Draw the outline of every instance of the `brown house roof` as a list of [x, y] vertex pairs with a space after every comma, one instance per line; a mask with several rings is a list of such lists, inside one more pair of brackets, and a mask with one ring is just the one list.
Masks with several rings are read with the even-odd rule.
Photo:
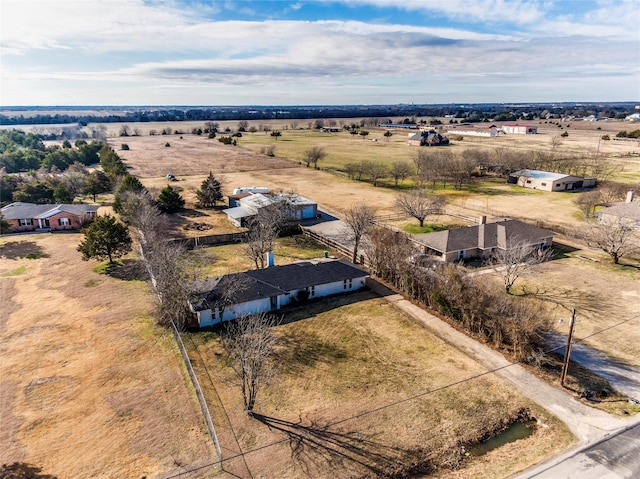
[[495, 248], [506, 249], [523, 242], [528, 245], [533, 245], [541, 243], [554, 235], [552, 231], [540, 228], [515, 220], [505, 220], [496, 222], [419, 235], [415, 237], [416, 241], [440, 253], [448, 253], [473, 249], [488, 249]]

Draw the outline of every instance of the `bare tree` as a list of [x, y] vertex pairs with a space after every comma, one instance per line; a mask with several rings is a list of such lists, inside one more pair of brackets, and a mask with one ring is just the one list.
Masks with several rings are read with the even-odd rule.
[[608, 254], [612, 259], [614, 264], [618, 264], [620, 259], [627, 256], [640, 253], [640, 232], [631, 224], [619, 219], [606, 219], [601, 222], [589, 225], [584, 231], [580, 232], [579, 236], [591, 247], [597, 248]]
[[233, 359], [231, 365], [240, 383], [245, 410], [248, 415], [252, 416], [258, 394], [262, 386], [266, 384], [272, 376], [275, 369], [271, 356], [276, 342], [276, 337], [273, 333], [273, 328], [279, 324], [280, 320], [276, 316], [260, 313], [261, 314], [244, 316], [229, 323], [227, 330], [223, 335], [223, 344]]
[[386, 177], [388, 175], [389, 171], [387, 167], [384, 163], [380, 162], [368, 162], [366, 172], [373, 184], [373, 186], [377, 186], [379, 180]]
[[160, 324], [169, 324], [172, 320], [178, 329], [183, 329], [191, 318], [192, 314], [189, 308], [189, 299], [191, 292], [190, 286], [196, 278], [192, 268], [192, 264], [186, 250], [185, 246], [177, 242], [169, 242], [156, 236], [152, 244], [147, 243], [146, 258], [155, 280], [155, 286], [160, 299]]
[[421, 149], [417, 151], [417, 153], [412, 159], [415, 167], [416, 175], [421, 176], [425, 170], [432, 156], [429, 150]]
[[355, 179], [359, 169], [359, 167], [358, 163], [355, 163], [351, 162], [346, 164], [345, 165], [345, 174], [346, 172], [349, 178], [350, 179]]
[[344, 232], [348, 239], [354, 242], [352, 261], [353, 263], [357, 263], [357, 256], [361, 241], [367, 232], [372, 228], [375, 215], [375, 210], [371, 207], [367, 205], [353, 205], [346, 214], [344, 220]]
[[303, 154], [303, 158], [306, 163], [307, 168], [313, 163], [314, 168], [317, 168], [317, 163], [326, 157], [326, 153], [322, 147], [314, 146], [307, 150]]
[[399, 181], [404, 181], [407, 177], [411, 175], [412, 171], [411, 165], [406, 161], [397, 161], [392, 163], [391, 169], [391, 173], [393, 177], [395, 182], [395, 186], [397, 187]]
[[420, 227], [424, 227], [424, 221], [428, 215], [440, 214], [446, 201], [446, 197], [435, 194], [433, 189], [416, 189], [396, 196], [396, 206], [405, 213], [415, 218], [419, 221]]
[[282, 226], [286, 212], [283, 204], [275, 204], [260, 209], [257, 215], [249, 224], [249, 230], [245, 239], [244, 250], [247, 255], [254, 263], [257, 269], [262, 269], [266, 267], [266, 253], [273, 251], [276, 239]]
[[188, 305], [189, 298], [191, 291], [189, 286], [195, 278], [195, 269], [187, 254], [186, 249], [181, 243], [167, 241], [166, 235], [166, 218], [160, 211], [146, 191], [128, 192], [127, 201], [128, 219], [130, 223], [137, 231], [138, 238], [147, 267], [152, 275], [152, 279], [160, 300], [158, 323], [168, 325], [172, 320], [178, 329], [183, 329], [192, 315]]
[[471, 183], [474, 173], [478, 167], [478, 163], [474, 156], [470, 155], [468, 150], [464, 152], [464, 156], [457, 158], [453, 158], [447, 163], [446, 170], [446, 175], [452, 182], [456, 189], [461, 190], [463, 185]]
[[374, 227], [367, 233], [367, 241], [365, 245], [365, 249], [370, 265], [370, 269], [372, 273], [395, 286], [407, 291], [407, 284], [415, 275], [415, 266], [409, 262], [416, 251], [405, 234], [382, 227]]
[[585, 218], [588, 219], [592, 216], [596, 206], [600, 203], [601, 199], [601, 195], [599, 191], [595, 190], [582, 193], [573, 200], [573, 202], [582, 212]]
[[536, 245], [528, 245], [521, 241], [515, 240], [505, 248], [500, 248], [494, 251], [492, 259], [498, 266], [498, 273], [502, 278], [505, 290], [509, 294], [511, 294], [511, 289], [516, 281], [522, 276], [531, 272], [535, 265], [539, 264], [551, 258], [552, 254], [551, 249], [543, 249]]

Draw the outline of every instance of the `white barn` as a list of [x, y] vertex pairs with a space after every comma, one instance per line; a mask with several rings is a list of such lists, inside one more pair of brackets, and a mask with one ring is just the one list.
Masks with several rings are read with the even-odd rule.
[[502, 126], [502, 131], [507, 134], [511, 133], [516, 134], [537, 134], [537, 127], [521, 124], [506, 124]]
[[281, 266], [273, 266], [263, 269], [246, 271], [200, 281], [194, 283], [195, 292], [188, 301], [197, 321], [192, 325], [200, 328], [212, 326], [250, 314], [276, 311], [286, 306], [293, 304], [337, 294], [353, 292], [364, 288], [369, 274], [354, 265], [343, 260], [321, 259], [303, 261]]
[[491, 137], [495, 137], [498, 136], [498, 130], [495, 126], [485, 127], [462, 126], [458, 127], [449, 127], [447, 133], [452, 134], [456, 134], [465, 136]]

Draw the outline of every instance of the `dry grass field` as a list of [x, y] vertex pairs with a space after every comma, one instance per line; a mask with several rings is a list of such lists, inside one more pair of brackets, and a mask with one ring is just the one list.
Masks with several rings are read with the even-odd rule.
[[[226, 457], [232, 457], [241, 449], [244, 453], [244, 462], [237, 458], [224, 462], [229, 477], [247, 477], [247, 468], [254, 478], [319, 478], [376, 477], [424, 461], [432, 466], [461, 462], [464, 468], [454, 473], [447, 471], [441, 477], [506, 477], [566, 447], [571, 441], [565, 429], [498, 378], [487, 376], [452, 386], [446, 386], [482, 373], [485, 369], [431, 334], [382, 299], [367, 291], [325, 301], [285, 315], [285, 323], [277, 328], [278, 343], [275, 360], [278, 372], [270, 384], [261, 391], [256, 408], [259, 417], [251, 420], [243, 413], [241, 396], [216, 333], [199, 333], [184, 339], [205, 383], [212, 382], [218, 394], [212, 403], [223, 405], [227, 418], [218, 414], [214, 419], [227, 443]], [[528, 408], [541, 423], [531, 437], [508, 444], [478, 459], [470, 460], [462, 447], [516, 414], [522, 408]]]
[[[563, 306], [554, 306], [551, 313], [556, 320], [566, 316], [566, 308], [576, 307], [584, 310], [581, 337], [613, 324], [621, 317], [628, 317], [640, 308], [637, 270], [632, 266], [617, 268], [610, 266], [607, 258], [598, 252], [580, 246], [578, 250], [564, 259], [549, 263], [541, 268], [542, 274], [525, 282], [530, 288], [545, 292], [550, 304], [561, 301]], [[224, 192], [228, 194], [234, 187], [256, 185], [297, 192], [314, 200], [325, 210], [341, 214], [354, 204], [365, 203], [375, 207], [379, 214], [395, 213], [394, 202], [396, 193], [392, 188], [373, 187], [370, 183], [352, 181], [327, 172], [301, 167], [293, 160], [293, 168], [271, 169], [237, 172], [227, 169], [220, 173], [225, 177]], [[499, 180], [487, 180], [460, 191], [447, 190], [449, 201], [448, 211], [466, 216], [488, 215], [489, 219], [513, 217], [534, 223], [541, 221], [543, 226], [558, 225], [571, 231], [583, 227], [582, 215], [573, 201], [577, 193], [550, 193], [523, 189], [504, 184]], [[415, 149], [400, 142], [395, 134], [388, 143], [379, 131], [381, 140], [377, 142], [354, 139], [347, 133], [327, 134], [301, 130], [284, 130], [282, 138], [277, 141], [276, 151], [282, 153], [281, 147], [286, 143], [292, 152], [304, 150], [303, 146], [311, 144], [309, 138], [333, 141], [334, 148], [340, 148], [344, 156], [359, 159], [360, 151], [369, 148], [374, 152], [381, 148], [386, 152], [394, 148], [409, 157]], [[590, 344], [610, 354], [637, 365], [640, 340], [640, 329], [632, 325], [624, 330], [616, 329], [590, 339]], [[605, 133], [610, 134], [632, 126], [621, 122], [579, 122], [571, 125], [569, 139], [583, 137], [582, 149]], [[511, 135], [497, 139], [502, 142], [511, 142], [524, 148], [550, 148], [550, 138], [556, 127], [542, 124], [539, 135]], [[204, 163], [201, 176], [179, 177], [180, 181], [171, 183], [180, 187], [188, 205], [195, 201], [195, 193], [208, 171]], [[640, 180], [640, 161], [636, 158], [614, 159], [624, 169], [619, 174], [620, 179], [631, 182]], [[262, 133], [244, 135], [238, 149], [257, 150], [261, 141], [276, 145], [274, 140]], [[157, 191], [168, 183], [158, 170], [156, 178], [143, 178], [145, 185]], [[225, 232], [234, 228], [223, 216], [210, 232]], [[634, 148], [633, 142], [607, 142], [607, 148]], [[461, 224], [455, 217], [442, 216], [432, 219], [439, 223]], [[595, 263], [580, 259], [577, 255], [599, 258], [601, 262]], [[393, 224], [400, 227], [415, 221], [403, 220]], [[479, 143], [493, 145], [494, 140], [478, 139]], [[298, 145], [293, 136], [307, 137]], [[559, 324], [561, 332], [566, 326], [566, 322]], [[216, 218], [214, 214], [204, 211], [206, 215]], [[284, 141], [291, 134], [291, 142]]]
[[[585, 343], [613, 357], [636, 367], [640, 368], [640, 265], [634, 263], [616, 266], [612, 264], [610, 258], [601, 252], [592, 249], [582, 248], [569, 253], [559, 259], [540, 265], [536, 275], [523, 280], [518, 289], [521, 294], [524, 286], [526, 292], [542, 299], [549, 305], [549, 313], [554, 320], [555, 328], [564, 335], [568, 334], [568, 320], [572, 308], [576, 308], [578, 317], [574, 334], [576, 340], [604, 331], [587, 339]], [[620, 326], [614, 326], [630, 318], [637, 318]], [[583, 258], [590, 258], [597, 261], [591, 261]]]
[[[445, 446], [470, 440], [525, 406], [544, 423], [529, 439], [517, 441], [464, 464], [458, 472], [441, 472], [441, 477], [506, 477], [565, 447], [571, 441], [565, 429], [501, 381], [490, 376], [438, 391], [362, 416], [357, 414], [484, 372], [475, 362], [435, 338], [383, 301], [364, 292], [352, 299], [340, 298], [313, 307], [278, 328], [280, 373], [260, 398], [257, 409], [264, 421], [246, 418], [217, 336], [213, 333], [187, 335], [194, 361], [209, 393], [215, 388], [233, 429], [220, 428], [228, 447], [250, 451], [244, 459], [227, 462], [228, 476], [279, 477], [349, 477], [391, 470], [421, 454], [438, 456]], [[0, 461], [31, 463], [58, 477], [148, 477], [213, 456], [197, 403], [189, 387], [172, 337], [152, 325], [152, 295], [146, 282], [100, 275], [74, 251], [80, 235], [31, 235], [0, 239], [1, 335], [0, 390]], [[237, 148], [185, 132], [203, 123], [128, 125], [143, 129], [181, 128], [183, 134], [120, 138], [109, 124], [110, 143], [137, 177], [155, 193], [170, 183], [187, 199], [187, 211], [172, 216], [169, 235], [191, 236], [238, 231], [219, 210], [195, 210], [195, 193], [210, 170], [223, 181], [224, 194], [239, 186], [266, 186], [274, 190], [294, 191], [317, 202], [323, 210], [340, 215], [356, 204], [371, 204], [379, 214], [393, 213], [396, 190], [348, 180], [341, 176], [300, 166], [303, 151], [311, 146], [323, 146], [329, 155], [319, 166], [340, 169], [347, 161], [411, 161], [418, 148], [406, 145], [406, 131], [398, 131], [387, 141], [383, 129], [371, 128], [366, 141], [345, 132], [331, 134], [289, 128], [292, 122], [264, 123], [283, 132], [277, 141], [264, 132], [245, 133]], [[521, 286], [547, 300], [552, 318], [567, 318], [569, 308], [576, 307], [580, 316], [576, 333], [579, 339], [632, 316], [640, 309], [640, 272], [636, 265], [613, 267], [600, 252], [579, 248], [540, 268], [540, 275], [522, 280]], [[522, 190], [489, 180], [460, 192], [448, 191], [450, 212], [471, 216], [489, 213], [490, 218], [506, 216], [576, 228], [583, 224], [572, 194]], [[548, 150], [561, 131], [570, 132], [560, 147], [572, 152], [598, 151], [619, 165], [618, 181], [637, 182], [640, 178], [640, 160], [627, 154], [640, 152], [636, 142], [599, 141], [602, 135], [636, 127], [622, 122], [576, 122], [564, 129], [538, 122], [527, 122], [539, 127], [539, 135], [510, 135], [495, 139], [465, 138], [451, 149], [504, 147]], [[588, 344], [639, 367], [640, 328], [634, 323], [589, 338]], [[207, 276], [250, 268], [238, 245], [205, 249]], [[318, 245], [296, 245], [281, 239], [275, 253], [280, 264], [322, 253]], [[265, 145], [276, 145], [276, 159], [259, 154]], [[457, 219], [442, 216], [438, 223], [460, 223]], [[178, 182], [167, 182], [166, 173], [177, 175]], [[220, 122], [234, 130], [238, 122]], [[120, 151], [120, 143], [128, 143], [130, 150]], [[598, 263], [580, 259], [578, 255], [594, 258]], [[555, 324], [565, 334], [566, 322]], [[277, 446], [259, 447], [282, 440]]]
[[200, 410], [172, 336], [153, 325], [153, 299], [147, 282], [135, 279], [120, 279], [93, 272], [94, 262], [83, 262], [75, 248], [82, 236], [77, 234], [42, 234], [4, 237], [0, 240], [0, 294], [2, 309], [0, 320], [1, 356], [0, 367], [0, 463], [26, 462], [57, 478], [152, 477], [215, 454], [203, 424]]

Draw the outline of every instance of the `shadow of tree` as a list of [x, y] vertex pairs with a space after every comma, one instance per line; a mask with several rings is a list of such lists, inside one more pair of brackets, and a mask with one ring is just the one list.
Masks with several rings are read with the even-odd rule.
[[315, 469], [330, 467], [336, 470], [341, 470], [364, 469], [375, 476], [394, 477], [394, 471], [405, 470], [408, 458], [416, 459], [416, 451], [409, 451], [370, 440], [357, 432], [342, 432], [330, 429], [331, 425], [308, 419], [307, 424], [303, 424], [302, 419], [296, 423], [276, 418], [254, 414], [254, 418], [271, 428], [284, 433], [288, 437], [292, 457], [307, 475], [312, 474]]
[[581, 290], [573, 289], [556, 288], [548, 290], [537, 287], [533, 290], [523, 285], [522, 292], [522, 296], [532, 297], [543, 301], [555, 304], [570, 312], [577, 304], [582, 311], [594, 313], [600, 311], [602, 303], [599, 295]]
[[47, 257], [42, 247], [33, 241], [21, 240], [23, 241], [10, 241], [0, 248], [0, 257], [8, 259], [17, 259], [27, 257], [30, 259], [35, 259], [43, 257]]
[[57, 477], [49, 474], [45, 474], [41, 473], [41, 468], [25, 463], [15, 462], [11, 464], [3, 464], [0, 468], [0, 478], [5, 479], [57, 479]]
[[137, 259], [124, 259], [113, 267], [108, 269], [107, 274], [114, 278], [127, 281], [139, 280], [144, 281], [148, 279], [148, 273], [142, 261]]
[[273, 354], [275, 363], [289, 373], [295, 373], [300, 372], [310, 367], [314, 367], [318, 363], [334, 363], [347, 357], [347, 351], [329, 342], [323, 341], [317, 334], [304, 331], [291, 331], [290, 333], [279, 338], [277, 350]]

